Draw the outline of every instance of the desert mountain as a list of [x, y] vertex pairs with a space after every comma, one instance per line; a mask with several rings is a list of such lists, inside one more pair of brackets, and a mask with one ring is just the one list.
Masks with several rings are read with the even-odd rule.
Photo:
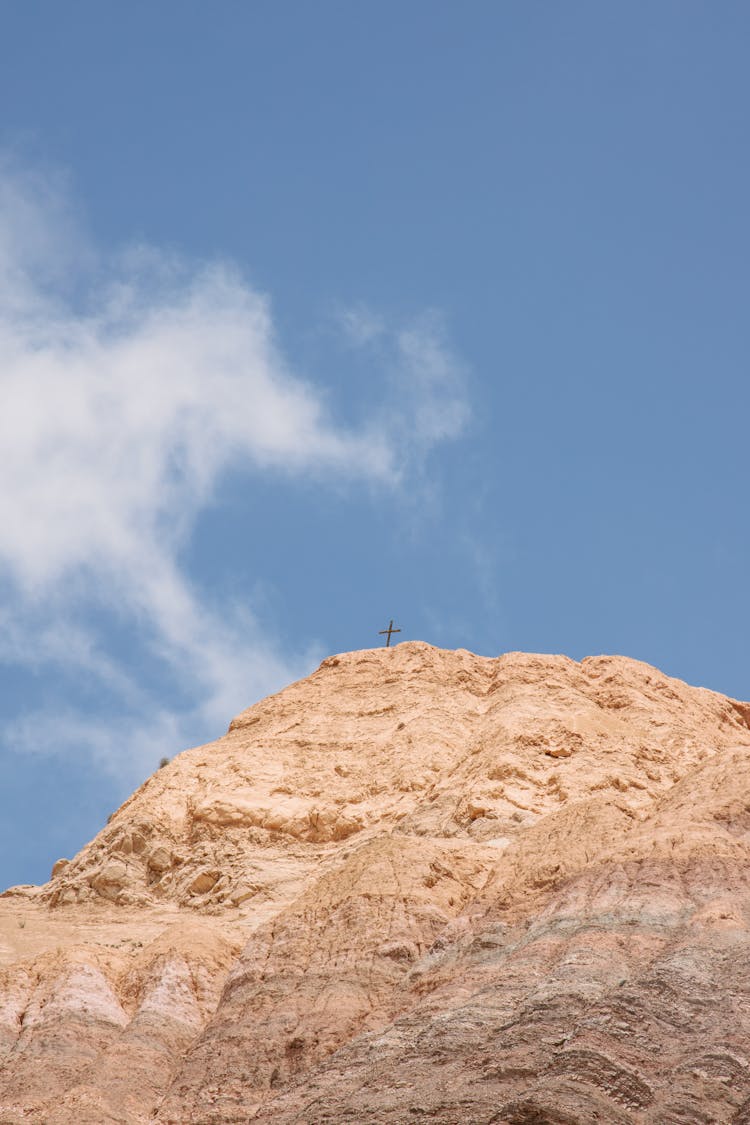
[[620, 657], [569, 658], [511, 653], [493, 659], [404, 642], [396, 647], [331, 656], [313, 675], [239, 714], [221, 740], [180, 754], [141, 786], [75, 858], [57, 863], [46, 886], [10, 888], [0, 900], [0, 1123], [247, 1123], [556, 1123], [750, 1123], [750, 706], [670, 678], [650, 666]]

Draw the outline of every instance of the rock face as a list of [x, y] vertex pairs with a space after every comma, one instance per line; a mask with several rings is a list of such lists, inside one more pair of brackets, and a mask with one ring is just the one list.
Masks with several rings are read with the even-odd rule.
[[750, 706], [669, 678], [649, 666], [619, 657], [567, 658], [513, 653], [492, 659], [405, 643], [331, 658], [312, 676], [240, 714], [218, 742], [185, 752], [154, 774], [72, 861], [57, 863], [48, 885], [10, 889], [0, 902], [0, 1122], [106, 1123], [321, 1122], [665, 1123], [750, 1122]]

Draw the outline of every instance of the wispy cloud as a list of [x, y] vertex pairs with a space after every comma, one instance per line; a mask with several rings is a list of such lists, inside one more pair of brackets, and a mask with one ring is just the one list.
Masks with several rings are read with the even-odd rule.
[[361, 347], [369, 345], [382, 337], [386, 330], [385, 319], [361, 301], [350, 306], [338, 305], [334, 311], [333, 318], [344, 340], [354, 347]]
[[398, 370], [401, 376], [401, 389], [404, 396], [404, 419], [409, 427], [411, 438], [410, 447], [412, 455], [420, 459], [437, 443], [456, 438], [464, 430], [469, 418], [469, 409], [465, 393], [465, 372], [448, 346], [442, 318], [435, 312], [423, 314], [416, 322], [400, 330], [397, 335], [398, 357]]
[[385, 423], [392, 437], [389, 447], [399, 474], [419, 466], [433, 447], [443, 441], [455, 439], [465, 430], [470, 416], [466, 390], [466, 371], [449, 342], [444, 319], [438, 311], [425, 311], [403, 323], [392, 323], [362, 301], [349, 306], [340, 305], [333, 311], [333, 321], [340, 337], [349, 348], [366, 354], [371, 365], [376, 364], [382, 373], [381, 382], [389, 389], [374, 413], [381, 429]]
[[[307, 669], [310, 653], [290, 659], [262, 638], [247, 606], [230, 615], [205, 603], [178, 561], [200, 511], [215, 498], [229, 470], [251, 466], [259, 473], [374, 482], [395, 489], [435, 444], [458, 435], [467, 418], [462, 372], [432, 317], [392, 334], [399, 394], [384, 397], [377, 417], [359, 428], [335, 423], [322, 390], [290, 369], [275, 331], [269, 300], [226, 261], [196, 264], [143, 245], [107, 258], [85, 235], [59, 182], [0, 165], [0, 578], [6, 595], [0, 659], [34, 665], [62, 663], [103, 680], [123, 703], [143, 717], [153, 705], [146, 683], [120, 665], [86, 616], [92, 605], [107, 608], [138, 631], [151, 656], [180, 677], [196, 702], [183, 725], [167, 712], [154, 718], [160, 749], [211, 722], [226, 722], [234, 710]], [[71, 714], [59, 727], [55, 744], [75, 744], [104, 762], [111, 739]], [[385, 331], [382, 320], [363, 309], [349, 317], [348, 330], [359, 346]], [[42, 728], [36, 720], [22, 720], [13, 726], [14, 744], [29, 746]]]

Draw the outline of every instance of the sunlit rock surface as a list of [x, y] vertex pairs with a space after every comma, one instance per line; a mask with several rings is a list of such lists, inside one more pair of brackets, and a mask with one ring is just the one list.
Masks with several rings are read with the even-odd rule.
[[569, 658], [512, 653], [493, 659], [408, 643], [329, 658], [314, 675], [240, 714], [218, 742], [184, 752], [150, 778], [119, 810], [96, 838], [40, 888], [13, 888], [0, 901], [0, 1122], [107, 1123], [318, 1122], [564, 1123], [615, 1122], [750, 1124], [750, 706], [669, 678], [650, 666], [620, 657]]

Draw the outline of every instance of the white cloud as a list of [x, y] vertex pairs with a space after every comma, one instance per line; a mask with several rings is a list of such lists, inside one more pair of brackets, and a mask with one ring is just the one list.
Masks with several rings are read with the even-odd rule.
[[[104, 680], [128, 705], [145, 714], [149, 690], [125, 671], [80, 616], [94, 603], [113, 609], [128, 623], [138, 623], [151, 652], [189, 684], [197, 703], [187, 723], [226, 722], [236, 709], [308, 669], [310, 653], [289, 662], [259, 636], [249, 611], [230, 617], [203, 603], [177, 560], [201, 510], [213, 500], [227, 471], [243, 465], [267, 473], [367, 480], [393, 489], [435, 443], [457, 436], [466, 420], [462, 375], [433, 318], [394, 335], [399, 394], [384, 397], [378, 416], [359, 429], [337, 425], [321, 389], [291, 371], [275, 335], [269, 301], [226, 262], [192, 265], [150, 247], [136, 247], [107, 260], [86, 240], [58, 183], [0, 166], [0, 573], [8, 593], [0, 658], [33, 664], [61, 662]], [[72, 715], [58, 730], [58, 742], [86, 746], [103, 759], [108, 739], [84, 736], [84, 722]], [[349, 328], [360, 344], [384, 331], [381, 320], [363, 310]], [[191, 735], [169, 715], [154, 720], [161, 740]], [[28, 745], [35, 730], [33, 721], [13, 727], [15, 741]]]

